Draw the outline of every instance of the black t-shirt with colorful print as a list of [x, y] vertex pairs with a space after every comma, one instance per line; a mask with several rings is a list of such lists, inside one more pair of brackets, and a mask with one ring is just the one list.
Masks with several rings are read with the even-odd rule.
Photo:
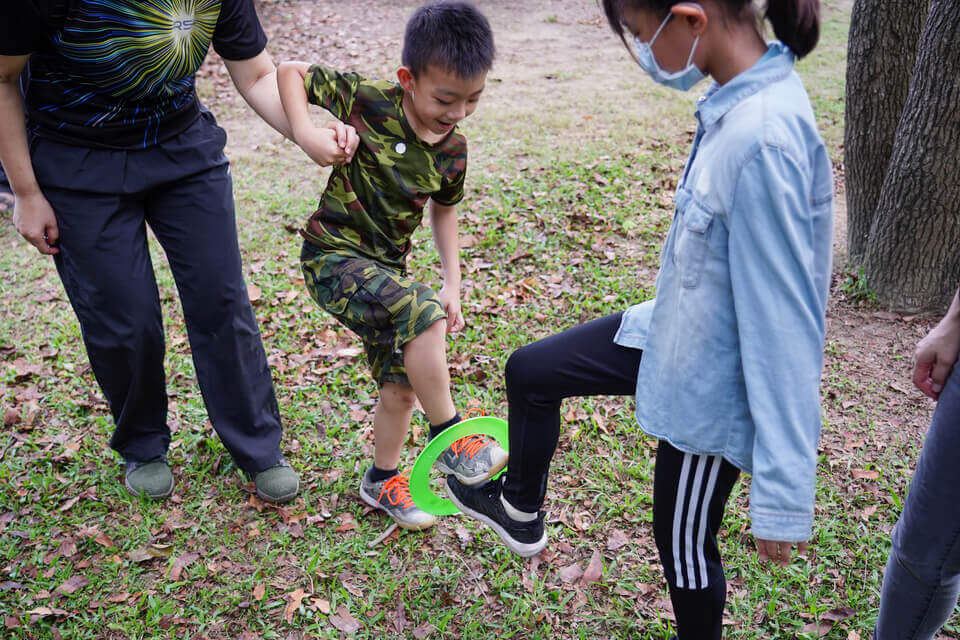
[[36, 134], [70, 144], [121, 149], [145, 148], [183, 132], [199, 115], [199, 106], [194, 86], [194, 74], [206, 56], [211, 43], [225, 60], [247, 60], [262, 52], [267, 41], [251, 0], [3, 0], [0, 4], [0, 55], [32, 54], [22, 83], [29, 129]]
[[421, 221], [423, 209], [429, 198], [442, 205], [453, 205], [463, 199], [467, 157], [466, 138], [456, 128], [436, 145], [420, 141], [407, 121], [402, 108], [403, 90], [397, 83], [379, 80], [368, 80], [355, 73], [342, 73], [314, 64], [306, 75], [305, 86], [309, 101], [324, 108], [337, 118], [355, 128], [361, 141], [351, 163], [334, 168], [315, 214], [311, 217], [303, 234], [308, 241], [325, 249], [343, 254], [370, 258], [403, 269], [413, 233]]

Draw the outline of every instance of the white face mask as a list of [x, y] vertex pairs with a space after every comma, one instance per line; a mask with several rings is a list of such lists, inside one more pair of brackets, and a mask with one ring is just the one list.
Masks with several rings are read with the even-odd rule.
[[675, 72], [664, 71], [657, 62], [652, 49], [652, 45], [669, 20], [674, 16], [670, 12], [661, 24], [649, 42], [642, 42], [636, 35], [634, 39], [638, 64], [646, 71], [655, 82], [682, 91], [687, 91], [698, 82], [706, 76], [693, 62], [693, 58], [700, 36], [696, 37], [689, 55], [685, 68]]

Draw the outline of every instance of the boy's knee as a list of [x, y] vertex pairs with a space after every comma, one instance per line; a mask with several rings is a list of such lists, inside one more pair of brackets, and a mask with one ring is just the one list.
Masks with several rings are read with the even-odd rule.
[[411, 412], [414, 408], [416, 404], [416, 396], [412, 388], [399, 385], [392, 384], [386, 385], [381, 389], [380, 402], [387, 411], [392, 412]]

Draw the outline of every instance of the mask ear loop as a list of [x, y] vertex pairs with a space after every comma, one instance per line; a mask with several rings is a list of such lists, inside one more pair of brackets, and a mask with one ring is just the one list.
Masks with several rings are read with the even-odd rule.
[[693, 59], [693, 57], [699, 42], [700, 36], [698, 35], [695, 40], [694, 44], [689, 55], [688, 60], [686, 66], [688, 69], [691, 64]]
[[658, 28], [654, 35], [648, 43], [645, 43], [649, 46], [652, 46], [654, 42], [661, 32], [666, 25], [674, 15], [673, 13], [668, 13], [667, 17], [663, 20], [661, 24]]

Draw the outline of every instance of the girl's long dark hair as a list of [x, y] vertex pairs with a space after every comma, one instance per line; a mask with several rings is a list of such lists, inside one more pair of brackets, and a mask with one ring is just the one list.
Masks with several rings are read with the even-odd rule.
[[[819, 38], [820, 28], [819, 12], [820, 6], [819, 0], [767, 0], [764, 16], [770, 21], [777, 38], [789, 47], [799, 59], [814, 50]], [[627, 44], [623, 13], [625, 7], [640, 10], [651, 10], [665, 16], [673, 5], [679, 4], [682, 0], [600, 0], [609, 23], [614, 32]], [[739, 19], [746, 12], [751, 10], [753, 0], [714, 0], [724, 7], [729, 15]]]

